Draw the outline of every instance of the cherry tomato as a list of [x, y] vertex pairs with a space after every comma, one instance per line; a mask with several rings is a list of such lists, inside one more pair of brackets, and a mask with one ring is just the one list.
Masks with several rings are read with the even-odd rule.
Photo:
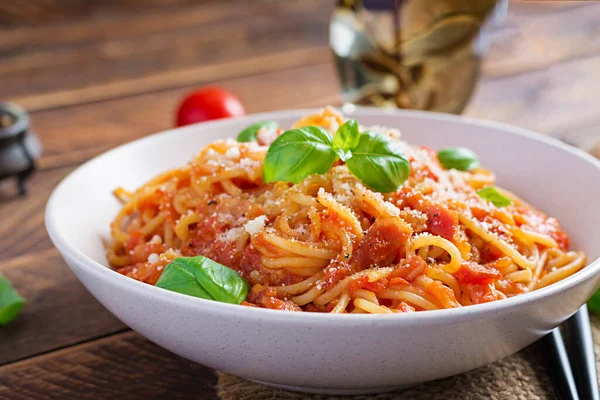
[[181, 103], [178, 110], [176, 123], [177, 127], [205, 121], [223, 118], [245, 115], [246, 112], [241, 102], [236, 96], [220, 87], [204, 87], [188, 94]]

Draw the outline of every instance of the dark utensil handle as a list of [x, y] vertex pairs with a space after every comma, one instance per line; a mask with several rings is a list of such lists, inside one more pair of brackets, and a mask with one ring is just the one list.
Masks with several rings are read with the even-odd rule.
[[594, 349], [594, 345], [587, 307], [585, 303], [572, 317], [567, 320], [565, 324], [569, 355], [574, 373], [575, 381], [581, 398], [588, 400], [600, 400], [596, 363]]
[[577, 400], [579, 399], [572, 371], [567, 354], [564, 342], [558, 327], [544, 337], [541, 340], [544, 350], [543, 350], [549, 369], [550, 378], [556, 394], [559, 400]]

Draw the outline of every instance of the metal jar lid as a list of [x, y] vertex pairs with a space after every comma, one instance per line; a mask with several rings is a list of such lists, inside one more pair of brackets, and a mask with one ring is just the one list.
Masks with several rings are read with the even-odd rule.
[[35, 169], [35, 160], [41, 153], [41, 146], [36, 136], [30, 129], [30, 119], [28, 114], [20, 107], [13, 103], [4, 102], [0, 102], [0, 180], [15, 177], [20, 195], [26, 193], [26, 179], [32, 174]]

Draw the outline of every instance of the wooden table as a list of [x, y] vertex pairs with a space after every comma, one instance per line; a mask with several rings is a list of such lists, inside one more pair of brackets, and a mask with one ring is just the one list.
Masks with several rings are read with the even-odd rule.
[[[173, 126], [173, 114], [180, 97], [191, 88], [212, 82], [236, 93], [250, 112], [339, 104], [341, 100], [327, 40], [331, 1], [204, 1], [197, 4], [174, 0], [153, 8], [97, 10], [89, 16], [45, 25], [0, 28], [0, 97], [19, 103], [32, 113], [33, 122], [45, 148], [28, 197], [15, 199], [7, 187], [0, 190], [0, 270], [29, 301], [13, 324], [0, 329], [0, 398], [20, 399], [31, 398], [216, 398], [214, 372], [166, 352], [126, 327], [92, 298], [69, 270], [48, 238], [43, 224], [45, 202], [54, 186], [77, 165], [114, 146]], [[466, 114], [511, 123], [566, 138], [582, 146], [591, 146], [599, 126], [600, 74], [600, 5], [596, 2], [525, 2], [513, 2], [505, 25], [494, 33], [495, 41], [484, 64], [482, 80]]]

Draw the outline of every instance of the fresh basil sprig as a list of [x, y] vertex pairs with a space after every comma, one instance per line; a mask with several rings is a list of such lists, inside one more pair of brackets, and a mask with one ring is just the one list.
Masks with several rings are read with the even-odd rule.
[[237, 142], [249, 142], [257, 140], [257, 133], [261, 128], [276, 129], [280, 126], [274, 121], [261, 121], [250, 126], [246, 128], [239, 133], [237, 137]]
[[410, 165], [403, 152], [398, 142], [391, 140], [380, 133], [370, 131], [366, 131], [361, 134], [359, 142], [357, 146], [352, 152], [352, 157], [345, 162], [350, 172], [372, 189], [384, 193], [391, 192], [397, 190], [408, 177], [410, 174]]
[[18, 294], [7, 279], [4, 276], [0, 275], [0, 326], [10, 324], [18, 314], [25, 303], [25, 299]]
[[355, 120], [350, 120], [339, 127], [333, 140], [333, 145], [334, 149], [342, 161], [346, 161], [352, 157], [352, 151], [359, 145], [360, 135], [358, 124]]
[[381, 192], [391, 192], [397, 190], [408, 177], [410, 173], [410, 165], [398, 143], [379, 133], [368, 131], [360, 133], [357, 122], [350, 120], [339, 127], [334, 138], [328, 131], [318, 127], [312, 126], [286, 131], [272, 143], [265, 158], [263, 175], [265, 182], [281, 181], [299, 183], [309, 175], [317, 173], [321, 174], [329, 171], [338, 158], [345, 162], [351, 173], [372, 189]]
[[458, 147], [454, 148], [446, 148], [439, 151], [437, 156], [440, 163], [445, 169], [454, 169], [462, 171], [469, 171], [480, 166], [478, 156], [471, 150], [467, 148]]
[[511, 200], [506, 197], [499, 192], [496, 188], [491, 186], [480, 189], [476, 192], [479, 197], [494, 204], [497, 207], [503, 207], [507, 206], [511, 204]]
[[263, 173], [265, 182], [282, 181], [299, 183], [309, 175], [317, 173], [321, 174], [326, 172], [331, 168], [337, 157], [333, 147], [333, 139], [330, 133], [322, 128], [314, 126], [308, 126], [297, 129], [286, 131], [271, 144], [265, 158]]
[[235, 271], [208, 258], [201, 256], [194, 257], [180, 257], [175, 259], [167, 265], [155, 286], [180, 293], [205, 299], [234, 304], [239, 304], [247, 298], [249, 287], [248, 283]]

